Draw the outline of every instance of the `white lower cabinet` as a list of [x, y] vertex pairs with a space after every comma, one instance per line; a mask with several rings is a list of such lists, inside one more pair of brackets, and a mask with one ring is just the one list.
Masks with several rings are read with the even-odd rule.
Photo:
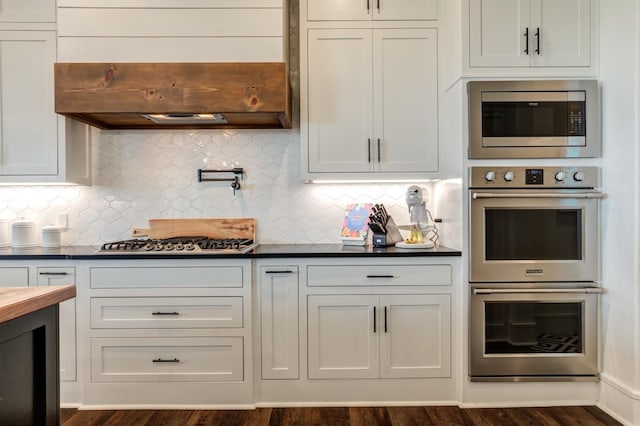
[[80, 297], [85, 308], [86, 321], [81, 325], [86, 361], [84, 365], [84, 405], [138, 406], [194, 405], [211, 406], [249, 404], [253, 402], [251, 301], [251, 260], [146, 259], [142, 260], [103, 260], [87, 263], [82, 269], [85, 285]]
[[441, 294], [425, 295], [313, 295], [308, 297], [308, 357], [309, 379], [372, 378], [398, 378], [449, 377], [451, 373], [450, 366], [450, 296]]
[[261, 332], [253, 339], [260, 352], [254, 367], [262, 372], [256, 378], [255, 396], [257, 404], [345, 404], [369, 403], [386, 404], [407, 401], [455, 401], [459, 370], [451, 358], [457, 349], [454, 319], [459, 264], [456, 259], [416, 257], [384, 258], [383, 257], [286, 259], [257, 261], [257, 286], [255, 290], [260, 303], [255, 306], [254, 326]]
[[298, 266], [284, 265], [261, 265], [259, 269], [260, 315], [261, 371], [261, 379], [299, 379], [299, 321], [298, 302], [299, 270]]
[[[74, 381], [77, 379], [76, 364], [76, 299], [74, 298], [65, 301], [59, 304], [59, 345], [60, 381]], [[76, 285], [76, 276], [75, 267], [37, 267], [37, 286]]]

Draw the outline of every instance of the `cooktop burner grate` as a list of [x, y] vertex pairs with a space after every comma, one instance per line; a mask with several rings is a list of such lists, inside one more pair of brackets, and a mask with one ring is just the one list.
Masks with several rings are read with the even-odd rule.
[[232, 238], [214, 239], [203, 236], [190, 236], [186, 237], [175, 237], [163, 239], [133, 239], [104, 243], [98, 251], [102, 253], [192, 253], [197, 252], [217, 254], [218, 253], [245, 253], [251, 250], [257, 246], [252, 239], [238, 238]]

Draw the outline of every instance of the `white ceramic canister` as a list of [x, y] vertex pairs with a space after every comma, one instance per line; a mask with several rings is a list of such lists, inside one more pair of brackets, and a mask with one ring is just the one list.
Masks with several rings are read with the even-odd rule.
[[61, 228], [54, 226], [44, 226], [42, 229], [41, 247], [46, 248], [53, 248], [61, 246]]
[[0, 218], [0, 247], [8, 247], [10, 244], [11, 239], [10, 230], [10, 220], [8, 219]]
[[12, 223], [12, 247], [19, 248], [34, 247], [38, 245], [38, 236], [35, 221], [25, 220], [20, 220]]

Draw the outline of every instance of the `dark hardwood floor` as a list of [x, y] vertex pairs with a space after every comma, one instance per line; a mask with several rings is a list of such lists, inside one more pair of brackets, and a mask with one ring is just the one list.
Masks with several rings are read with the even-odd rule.
[[253, 410], [130, 410], [104, 411], [80, 411], [73, 409], [62, 409], [61, 414], [61, 426], [136, 426], [141, 425], [194, 426], [215, 425], [228, 426], [239, 425], [262, 426], [290, 425], [363, 426], [388, 425], [396, 426], [461, 425], [529, 425], [536, 426], [559, 425], [621, 425], [617, 421], [596, 407], [588, 406], [518, 408], [462, 409], [456, 407], [436, 406], [438, 407], [361, 407], [339, 408], [260, 408]]

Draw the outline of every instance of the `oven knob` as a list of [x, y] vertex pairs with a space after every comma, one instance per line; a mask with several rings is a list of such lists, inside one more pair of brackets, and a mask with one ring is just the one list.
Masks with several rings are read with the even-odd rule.
[[574, 180], [579, 182], [584, 180], [584, 172], [580, 171], [578, 171], [574, 173], [573, 178]]
[[488, 171], [485, 175], [485, 181], [492, 182], [490, 181], [494, 181], [495, 177], [495, 172], [491, 171]]
[[565, 177], [565, 172], [561, 171], [559, 171], [555, 173], [555, 180], [559, 182], [564, 181]]
[[504, 175], [504, 180], [507, 181], [513, 181], [514, 177], [514, 172], [512, 171], [506, 171]]

